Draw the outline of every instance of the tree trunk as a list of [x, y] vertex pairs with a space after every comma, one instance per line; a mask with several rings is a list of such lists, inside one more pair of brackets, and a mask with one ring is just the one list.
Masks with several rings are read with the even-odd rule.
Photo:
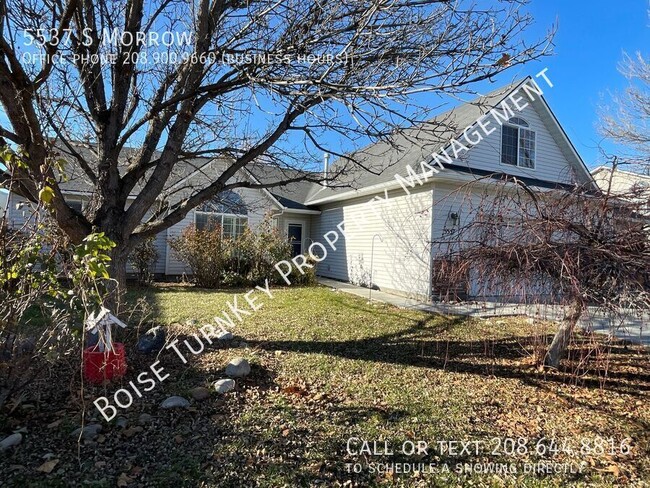
[[559, 366], [560, 360], [564, 358], [573, 331], [585, 308], [585, 304], [580, 300], [576, 300], [573, 306], [573, 310], [564, 317], [557, 332], [554, 337], [545, 357], [545, 366], [557, 369]]
[[127, 273], [126, 271], [130, 247], [123, 245], [117, 244], [111, 253], [111, 260], [108, 271], [112, 281], [109, 287], [109, 294], [106, 305], [116, 315], [120, 313], [120, 309], [123, 305], [125, 292], [127, 288], [126, 283]]

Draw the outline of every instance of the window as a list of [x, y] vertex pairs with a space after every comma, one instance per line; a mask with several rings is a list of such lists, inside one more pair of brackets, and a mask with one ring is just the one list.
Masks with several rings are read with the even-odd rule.
[[529, 129], [528, 123], [523, 119], [519, 117], [511, 117], [508, 122], [502, 126], [502, 140], [501, 163], [520, 167], [531, 168], [535, 168], [535, 132]]
[[218, 227], [221, 228], [223, 236], [229, 238], [235, 238], [242, 235], [247, 225], [248, 216], [237, 216], [203, 212], [197, 210], [195, 213], [195, 225], [198, 230], [213, 230]]
[[247, 209], [241, 197], [237, 193], [230, 191], [220, 193], [214, 198], [198, 207], [195, 212], [195, 225], [198, 230], [212, 230], [218, 227], [220, 228], [224, 237], [231, 238], [235, 238], [242, 235], [247, 225]]
[[68, 206], [75, 210], [79, 212], [82, 212], [83, 205], [81, 200], [71, 200], [67, 201]]

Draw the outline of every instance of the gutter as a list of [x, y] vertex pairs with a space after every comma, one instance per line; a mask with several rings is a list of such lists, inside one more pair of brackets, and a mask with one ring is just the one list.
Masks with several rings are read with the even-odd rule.
[[287, 213], [298, 214], [318, 215], [322, 214], [320, 210], [305, 209], [296, 209], [285, 207], [284, 206], [282, 211], [284, 214], [285, 210]]

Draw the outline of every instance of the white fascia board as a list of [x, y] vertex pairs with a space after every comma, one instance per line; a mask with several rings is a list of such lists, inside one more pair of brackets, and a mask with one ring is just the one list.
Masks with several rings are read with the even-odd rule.
[[320, 215], [321, 211], [319, 210], [305, 209], [299, 209], [285, 208], [283, 213], [303, 214], [316, 215]]
[[[346, 200], [382, 192], [385, 190], [388, 191], [399, 188], [403, 188], [401, 183], [394, 179], [390, 181], [373, 185], [359, 189], [349, 191], [336, 195], [329, 196], [324, 198], [308, 201], [304, 204], [309, 205], [315, 205], [342, 200]], [[429, 183], [429, 179], [438, 178], [445, 172], [442, 170], [437, 175], [430, 175], [424, 183], [415, 185], [412, 189], [412, 191]], [[422, 178], [422, 175], [417, 175]]]

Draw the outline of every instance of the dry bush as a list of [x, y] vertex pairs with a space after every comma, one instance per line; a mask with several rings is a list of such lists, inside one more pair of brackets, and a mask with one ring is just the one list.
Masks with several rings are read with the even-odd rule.
[[445, 280], [456, 285], [472, 281], [474, 292], [493, 300], [524, 302], [529, 305], [561, 304], [566, 306], [566, 314], [544, 358], [547, 365], [557, 367], [566, 350], [575, 326], [590, 306], [612, 315], [633, 311], [646, 314], [650, 307], [650, 229], [648, 217], [644, 212], [646, 203], [631, 195], [613, 195], [589, 188], [547, 190], [533, 189], [512, 176], [500, 183], [490, 182], [492, 191], [476, 199], [477, 191], [465, 204], [466, 223], [453, 233], [434, 241], [434, 253], [447, 264], [443, 267]]

